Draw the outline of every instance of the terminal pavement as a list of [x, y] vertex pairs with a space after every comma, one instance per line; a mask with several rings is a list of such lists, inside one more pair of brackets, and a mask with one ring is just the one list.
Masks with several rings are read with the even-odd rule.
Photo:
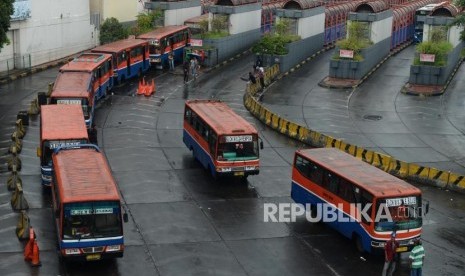
[[465, 69], [461, 68], [449, 84], [448, 92], [438, 97], [419, 97], [403, 94], [401, 92], [409, 77], [409, 71], [414, 55], [414, 47], [411, 46], [386, 60], [360, 85], [344, 89], [329, 89], [318, 85], [328, 74], [328, 66], [332, 51], [326, 51], [316, 56], [309, 62], [281, 75], [259, 98], [261, 102], [250, 100], [247, 96], [245, 103], [249, 110], [267, 124], [292, 137], [301, 140], [307, 139], [314, 146], [329, 146], [342, 148], [364, 159], [368, 153], [371, 163], [388, 171], [392, 171], [401, 176], [422, 180], [439, 186], [465, 192], [465, 136], [465, 102], [462, 95], [465, 79], [463, 72]]

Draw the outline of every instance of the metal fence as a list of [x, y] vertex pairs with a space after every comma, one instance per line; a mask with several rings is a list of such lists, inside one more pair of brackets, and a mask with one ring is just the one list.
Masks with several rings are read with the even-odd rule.
[[4, 60], [0, 60], [0, 75], [1, 77], [8, 76], [14, 72], [21, 71], [29, 71], [31, 68], [31, 56], [32, 55], [29, 54], [25, 55], [16, 55], [12, 58], [11, 58]]

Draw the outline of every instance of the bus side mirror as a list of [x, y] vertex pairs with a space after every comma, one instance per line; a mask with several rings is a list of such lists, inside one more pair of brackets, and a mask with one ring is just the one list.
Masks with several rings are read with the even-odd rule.
[[37, 157], [41, 157], [42, 153], [41, 155], [41, 148], [39, 147], [37, 147], [36, 151]]
[[264, 148], [263, 141], [260, 141], [260, 149], [263, 149]]
[[126, 224], [128, 221], [128, 215], [129, 214], [125, 213], [123, 215], [123, 220]]
[[426, 215], [429, 211], [429, 201], [427, 201], [424, 206], [424, 214]]

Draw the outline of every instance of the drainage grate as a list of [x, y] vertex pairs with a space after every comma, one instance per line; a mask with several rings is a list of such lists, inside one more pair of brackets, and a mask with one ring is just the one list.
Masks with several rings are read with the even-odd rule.
[[367, 120], [377, 121], [382, 119], [382, 116], [378, 115], [366, 115], [362, 117]]

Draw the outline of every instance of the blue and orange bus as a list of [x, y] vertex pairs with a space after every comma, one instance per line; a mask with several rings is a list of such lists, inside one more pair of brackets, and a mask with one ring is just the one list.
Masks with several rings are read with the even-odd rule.
[[259, 173], [259, 143], [262, 149], [264, 144], [259, 139], [257, 130], [248, 122], [237, 114], [223, 102], [216, 100], [187, 100], [185, 106], [183, 128], [183, 141], [187, 147], [193, 152], [193, 156], [207, 169], [208, 169], [213, 177], [225, 175], [229, 175], [245, 177]]
[[[392, 232], [396, 231], [400, 246], [397, 252], [404, 252], [409, 251], [413, 248], [415, 240], [420, 239], [422, 227], [422, 195], [421, 190], [404, 181], [337, 149], [330, 148], [296, 150], [292, 171], [292, 178], [291, 197], [296, 203], [305, 204], [310, 204], [312, 210], [306, 211], [315, 211], [318, 204], [335, 207], [338, 217], [348, 219], [349, 221], [336, 220], [326, 223], [343, 235], [354, 240], [359, 251], [372, 252], [382, 252], [386, 241], [390, 238]], [[391, 220], [385, 218], [378, 221], [375, 217], [383, 211], [388, 212]], [[369, 218], [360, 214], [360, 210], [365, 210]], [[428, 210], [426, 206], [424, 214]]]
[[168, 67], [168, 55], [172, 50], [175, 63], [181, 63], [183, 60], [183, 54], [184, 48], [188, 45], [190, 37], [189, 28], [186, 26], [164, 26], [147, 33], [139, 35], [137, 38], [147, 40], [149, 44], [150, 62], [155, 68], [160, 69]]
[[50, 104], [78, 104], [82, 106], [87, 127], [91, 129], [93, 118], [95, 105], [97, 100], [105, 96], [113, 86], [113, 72], [112, 57], [110, 54], [96, 53], [85, 53], [60, 68], [59, 72], [54, 84], [50, 98]]
[[70, 146], [79, 147], [80, 145], [89, 143], [88, 133], [86, 127], [81, 106], [75, 105], [41, 105], [40, 124], [40, 145], [37, 149], [37, 156], [40, 158], [42, 181], [43, 186], [50, 186], [52, 175], [52, 154], [55, 149], [65, 146]]
[[123, 256], [124, 250], [123, 222], [127, 222], [127, 213], [123, 214], [120, 196], [117, 185], [113, 177], [109, 166], [103, 153], [94, 145], [83, 145], [79, 148], [57, 148], [52, 156], [53, 160], [54, 174], [52, 181], [52, 195], [54, 220], [57, 231], [58, 245], [61, 257], [67, 260], [79, 260], [92, 261]]
[[91, 50], [93, 53], [104, 53], [111, 54], [113, 58], [112, 65], [113, 63], [114, 83], [121, 83], [130, 78], [136, 76], [140, 76], [149, 69], [150, 63], [148, 43], [146, 40], [136, 39], [125, 39], [99, 46]]

